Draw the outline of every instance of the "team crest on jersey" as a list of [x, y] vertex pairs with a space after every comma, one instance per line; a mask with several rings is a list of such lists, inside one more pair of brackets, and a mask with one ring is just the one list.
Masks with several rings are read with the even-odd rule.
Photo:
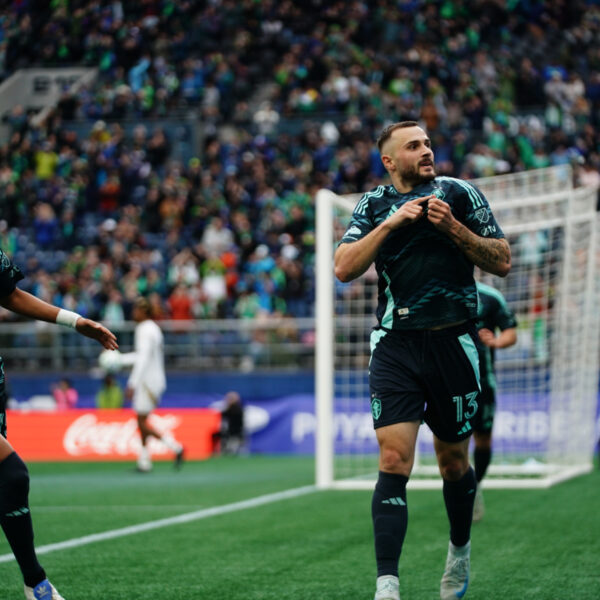
[[489, 213], [488, 209], [484, 207], [479, 209], [475, 211], [475, 216], [481, 224], [486, 223], [489, 221]]
[[446, 194], [445, 193], [441, 188], [435, 188], [432, 190], [432, 194], [436, 196], [439, 200], [444, 200]]
[[352, 236], [359, 235], [361, 232], [360, 228], [354, 225], [351, 227], [350, 227], [346, 233], [347, 236]]
[[374, 396], [371, 400], [371, 411], [374, 419], [377, 420], [381, 415], [382, 409], [381, 400], [375, 397]]

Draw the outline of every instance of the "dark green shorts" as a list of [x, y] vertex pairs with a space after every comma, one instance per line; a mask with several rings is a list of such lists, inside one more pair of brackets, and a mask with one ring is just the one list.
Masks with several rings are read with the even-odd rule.
[[477, 351], [477, 332], [472, 322], [440, 330], [385, 331], [381, 329], [374, 330], [371, 336], [372, 351], [369, 372], [372, 414], [375, 428], [397, 423], [423, 420], [440, 440], [451, 443], [467, 438], [473, 430], [471, 421], [477, 412], [480, 389], [479, 376], [479, 361]]

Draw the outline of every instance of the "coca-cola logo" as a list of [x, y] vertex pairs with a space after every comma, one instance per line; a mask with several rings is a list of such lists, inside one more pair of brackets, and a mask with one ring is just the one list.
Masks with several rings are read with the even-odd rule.
[[[141, 444], [136, 418], [132, 418], [125, 421], [102, 421], [96, 414], [88, 413], [75, 420], [64, 433], [63, 446], [68, 455], [77, 456], [93, 454], [104, 456], [111, 455], [138, 455]], [[159, 415], [153, 414], [149, 419], [152, 426], [164, 437], [174, 437], [173, 432], [180, 423], [180, 419], [172, 414]], [[151, 437], [146, 444], [152, 455], [163, 455], [171, 452], [161, 441]]]

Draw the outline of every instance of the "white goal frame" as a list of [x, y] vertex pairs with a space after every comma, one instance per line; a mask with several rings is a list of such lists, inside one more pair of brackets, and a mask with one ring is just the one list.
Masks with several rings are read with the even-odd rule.
[[[571, 269], [567, 258], [560, 276], [560, 291], [555, 304], [553, 323], [559, 343], [551, 359], [550, 371], [566, 376], [551, 387], [549, 411], [564, 427], [554, 427], [550, 434], [553, 451], [549, 451], [547, 463], [532, 462], [519, 465], [491, 464], [483, 485], [488, 488], [544, 488], [590, 471], [593, 461], [599, 366], [600, 315], [598, 310], [600, 295], [600, 271], [597, 259], [599, 219], [596, 210], [596, 191], [588, 188], [573, 189], [571, 167], [561, 166], [482, 179], [472, 182], [483, 191], [507, 237], [542, 227], [563, 227], [566, 253], [577, 243], [578, 227], [590, 224], [584, 279], [583, 301], [575, 315], [566, 294], [567, 288], [582, 285], [571, 281]], [[316, 312], [315, 389], [316, 406], [315, 471], [317, 487], [332, 489], [373, 489], [377, 470], [376, 456], [372, 476], [336, 480], [334, 469], [334, 421], [335, 321], [333, 255], [337, 241], [334, 237], [334, 210], [338, 209], [351, 214], [361, 194], [339, 196], [327, 189], [320, 189], [316, 196]], [[439, 489], [442, 483], [436, 465], [420, 464], [418, 451], [409, 487], [424, 489]], [[569, 422], [569, 414], [560, 410], [564, 395], [574, 394], [584, 416], [575, 423]], [[565, 353], [577, 352], [580, 359], [578, 373], [564, 374]], [[569, 329], [576, 322], [586, 323], [576, 344], [566, 342]], [[503, 221], [503, 215], [512, 215], [510, 224]]]

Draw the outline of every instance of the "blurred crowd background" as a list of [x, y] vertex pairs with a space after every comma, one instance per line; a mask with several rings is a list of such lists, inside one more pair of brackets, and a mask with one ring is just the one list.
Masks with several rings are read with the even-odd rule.
[[[130, 319], [132, 300], [140, 293], [150, 296], [160, 319], [312, 317], [314, 293], [314, 196], [322, 186], [341, 194], [360, 192], [387, 181], [374, 142], [383, 125], [395, 120], [422, 121], [432, 139], [439, 173], [467, 179], [567, 163], [574, 165], [577, 184], [598, 185], [600, 178], [600, 6], [598, 0], [378, 0], [374, 1], [304, 0], [111, 0], [12, 0], [0, 6], [0, 78], [6, 79], [20, 68], [82, 65], [99, 69], [96, 81], [72, 93], [66, 87], [56, 107], [39, 123], [20, 105], [0, 116], [11, 132], [0, 150], [0, 246], [25, 272], [24, 288], [52, 302], [113, 325]], [[182, 152], [181, 139], [190, 123], [202, 134]]]

